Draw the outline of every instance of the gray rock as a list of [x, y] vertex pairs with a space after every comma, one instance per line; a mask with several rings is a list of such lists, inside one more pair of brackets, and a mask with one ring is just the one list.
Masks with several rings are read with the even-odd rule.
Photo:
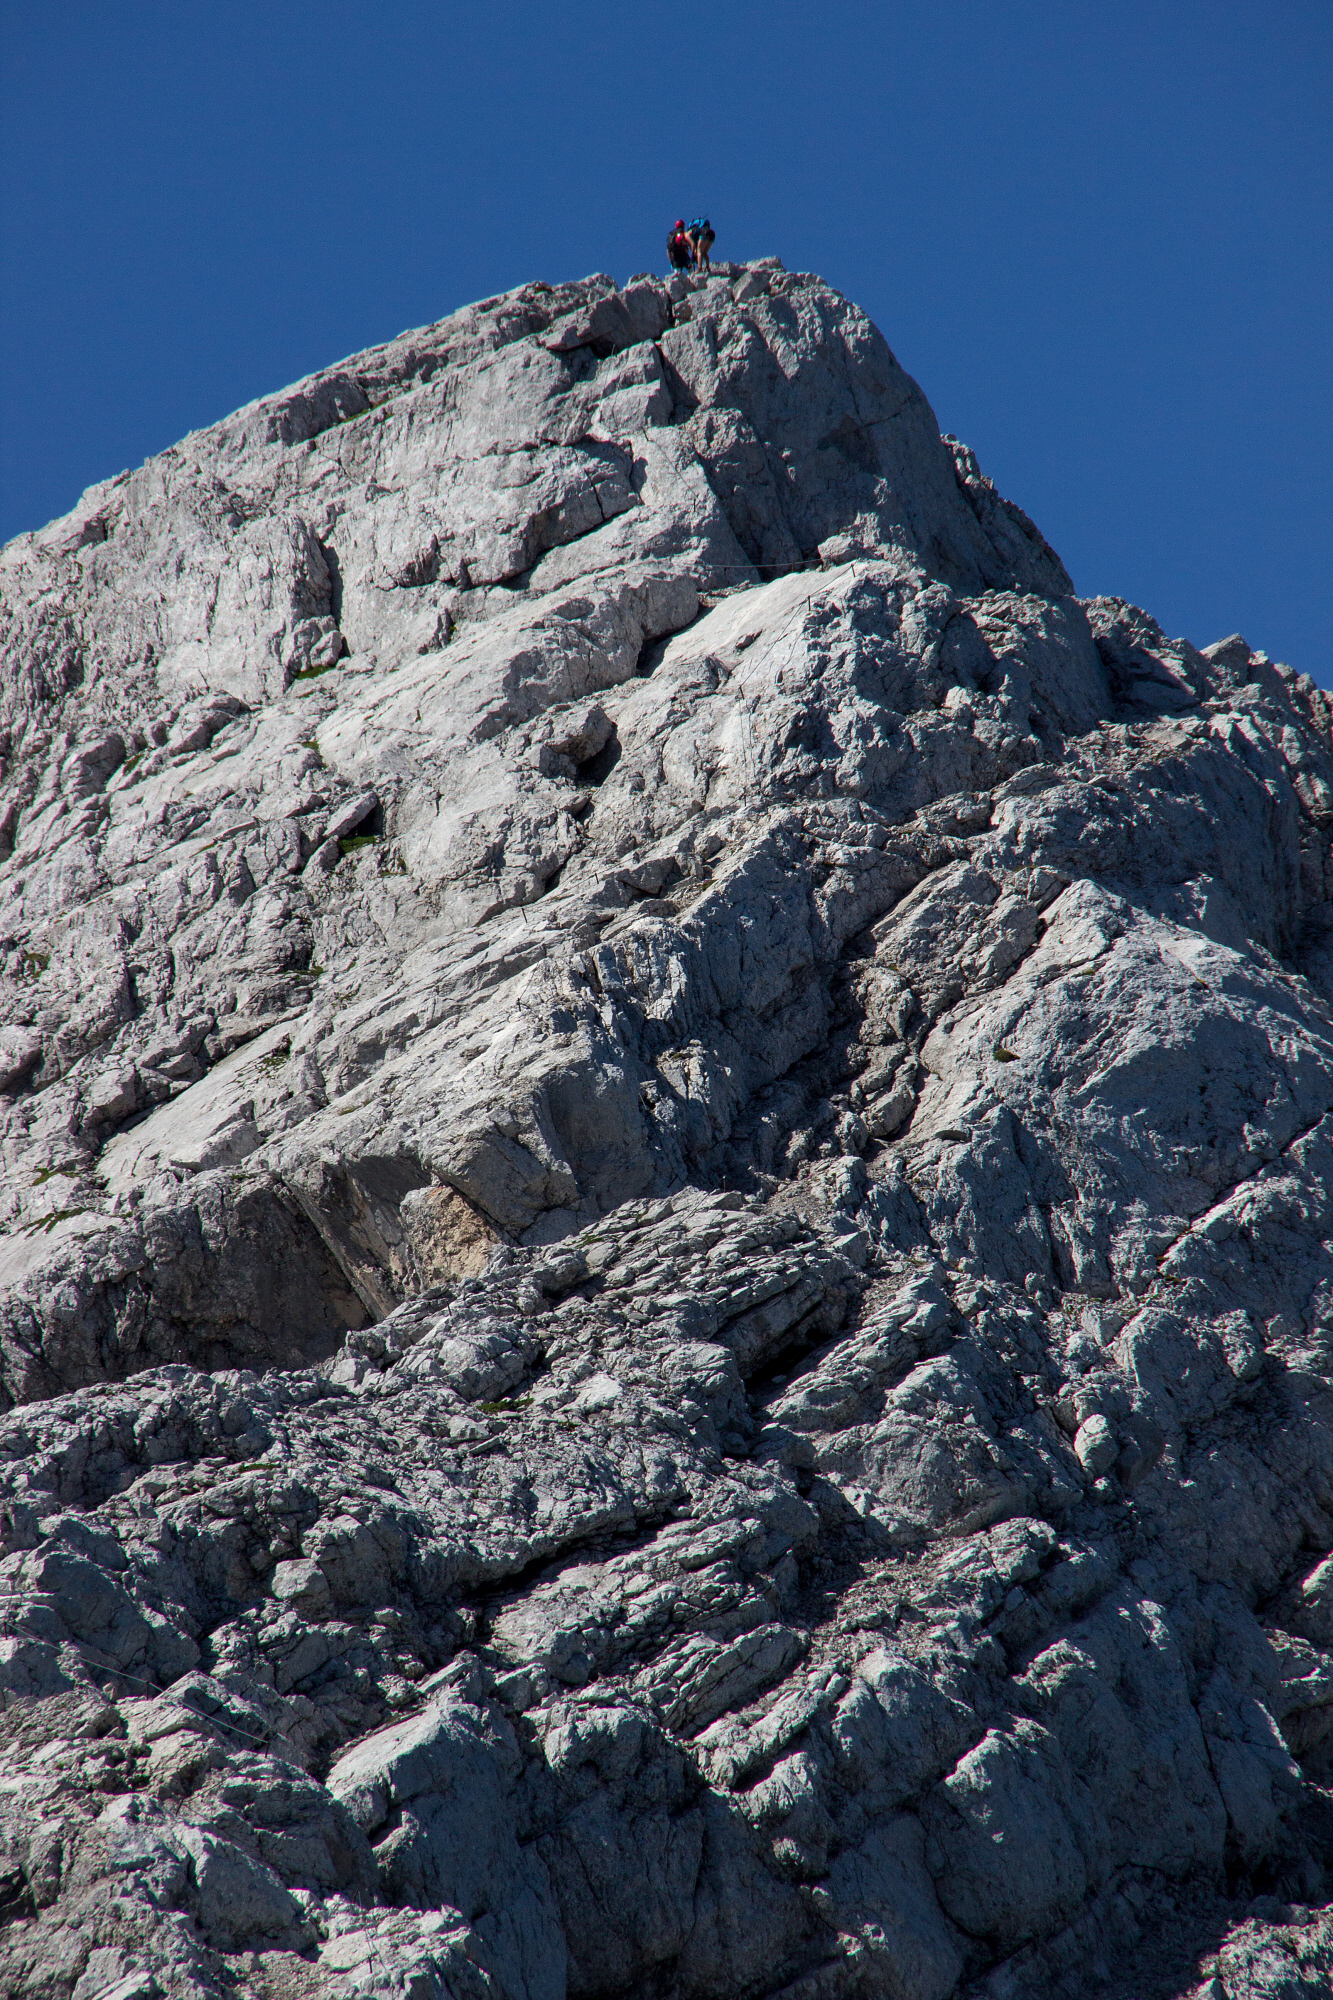
[[695, 278], [527, 286], [349, 360], [195, 435], [0, 553], [0, 1736], [0, 1985], [27, 2000], [303, 1992], [504, 2000], [641, 1992], [695, 2000], [1182, 1993], [1198, 1971], [1229, 1999], [1327, 1988], [1333, 1685], [1333, 713], [1324, 694], [1235, 635], [1201, 651], [1118, 599], [1079, 602], [1058, 556], [933, 415], [864, 315], [817, 279], [765, 259]]
[[1105, 1416], [1095, 1413], [1081, 1423], [1073, 1439], [1075, 1453], [1085, 1471], [1094, 1478], [1110, 1469], [1119, 1455], [1119, 1443], [1111, 1424]]

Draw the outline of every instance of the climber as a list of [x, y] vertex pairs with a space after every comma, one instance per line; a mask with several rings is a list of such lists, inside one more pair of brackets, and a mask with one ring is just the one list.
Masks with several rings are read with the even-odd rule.
[[694, 219], [691, 223], [688, 231], [693, 253], [693, 261], [696, 268], [705, 271], [710, 270], [709, 253], [716, 236], [707, 217]]
[[678, 218], [667, 240], [668, 257], [673, 271], [682, 271], [689, 268], [693, 260], [693, 244], [683, 218]]

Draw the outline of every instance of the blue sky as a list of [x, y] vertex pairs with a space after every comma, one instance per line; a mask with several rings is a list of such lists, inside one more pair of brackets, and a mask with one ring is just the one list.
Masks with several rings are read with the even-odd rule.
[[1114, 592], [1147, 606], [1170, 631], [1204, 643], [1231, 631], [1333, 683], [1333, 118], [1333, 7], [1328, 0], [1116, 0], [963, 0], [628, 6], [500, 0], [468, 9], [436, 0], [209, 0], [20, 8], [10, 0], [0, 87], [0, 198], [4, 238], [0, 328], [0, 537], [68, 508], [83, 488], [314, 367], [523, 280], [664, 267], [663, 236], [676, 213], [710, 212], [720, 255], [780, 254], [790, 268], [816, 269], [868, 308], [937, 411], [1058, 547], [1082, 593]]

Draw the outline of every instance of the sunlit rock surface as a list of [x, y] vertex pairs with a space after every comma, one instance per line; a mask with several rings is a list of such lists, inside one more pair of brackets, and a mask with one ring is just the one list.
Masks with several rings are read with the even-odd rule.
[[527, 286], [350, 360], [196, 435], [0, 553], [0, 1499], [1, 1987], [26, 2000], [400, 1996], [414, 2000], [1294, 1999], [1333, 1980], [1333, 711], [1312, 683], [1232, 637], [1200, 651], [1119, 600], [1079, 601], [1057, 555], [935, 418], [864, 314], [774, 258], [693, 279]]

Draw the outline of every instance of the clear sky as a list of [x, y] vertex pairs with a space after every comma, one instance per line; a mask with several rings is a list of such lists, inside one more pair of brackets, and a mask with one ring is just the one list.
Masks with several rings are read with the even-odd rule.
[[1328, 0], [756, 0], [756, 4], [406, 0], [62, 0], [60, 7], [7, 2], [0, 79], [0, 537], [45, 522], [96, 481], [308, 370], [521, 281], [665, 268], [664, 234], [676, 214], [710, 213], [719, 257], [779, 253], [790, 268], [817, 270], [869, 310], [938, 413], [1057, 546], [1082, 593], [1122, 594], [1200, 644], [1232, 631], [1333, 683], [1333, 4]]

